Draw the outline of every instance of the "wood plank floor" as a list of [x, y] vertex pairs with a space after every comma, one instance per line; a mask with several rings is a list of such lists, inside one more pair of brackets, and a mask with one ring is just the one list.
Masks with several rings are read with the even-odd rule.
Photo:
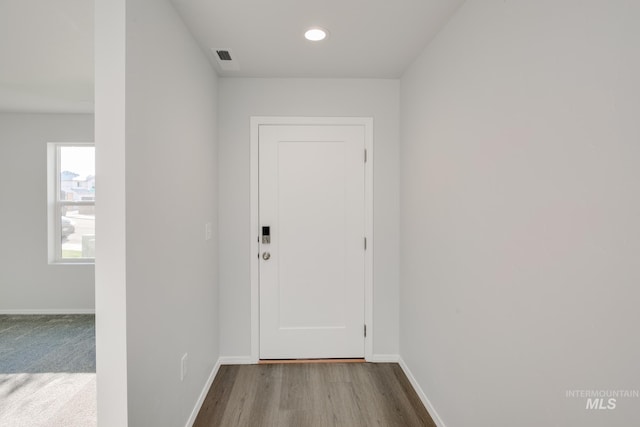
[[227, 365], [221, 366], [195, 422], [193, 427], [253, 427], [260, 426], [323, 427], [327, 426], [356, 427], [408, 427], [419, 426], [436, 427], [398, 364], [344, 363]]

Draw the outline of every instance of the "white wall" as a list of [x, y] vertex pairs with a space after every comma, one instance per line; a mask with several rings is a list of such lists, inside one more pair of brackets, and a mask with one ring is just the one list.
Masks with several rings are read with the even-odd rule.
[[250, 356], [250, 256], [248, 244], [250, 229], [250, 134], [249, 121], [251, 116], [374, 116], [374, 235], [375, 241], [374, 264], [374, 354], [398, 354], [398, 231], [399, 209], [398, 181], [399, 81], [393, 80], [325, 79], [246, 79], [220, 78], [219, 98], [219, 190], [220, 214], [219, 218], [220, 248], [219, 254], [221, 353], [226, 356]]
[[[168, 0], [103, 0], [96, 3], [96, 98], [98, 179], [109, 179], [109, 192], [98, 203], [99, 233], [110, 236], [98, 244], [96, 272], [97, 288], [98, 412], [99, 426], [180, 426], [186, 423], [218, 358], [217, 239], [215, 228], [212, 240], [205, 240], [205, 222], [217, 223], [216, 75]], [[188, 352], [188, 376], [180, 382], [180, 359]]]
[[481, 426], [640, 426], [640, 399], [619, 399], [615, 410], [586, 410], [586, 398], [565, 398], [566, 390], [582, 389], [611, 390], [639, 388], [640, 262], [640, 119], [640, 3], [631, 1], [567, 0], [522, 1], [488, 0], [468, 1], [401, 79], [401, 355], [448, 427]]
[[0, 224], [0, 234], [2, 242], [0, 246], [0, 312], [61, 312], [90, 311], [94, 309], [94, 267], [90, 265], [50, 265], [48, 261], [47, 188], [47, 142], [93, 142], [93, 115], [39, 114], [15, 114], [1, 113], [0, 118], [0, 192], [2, 199], [2, 209]]

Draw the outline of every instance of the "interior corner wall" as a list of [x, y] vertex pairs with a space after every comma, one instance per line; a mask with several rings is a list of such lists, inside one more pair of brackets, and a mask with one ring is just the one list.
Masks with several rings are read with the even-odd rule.
[[18, 114], [0, 113], [0, 192], [3, 201], [2, 216], [0, 223], [0, 233], [2, 240], [0, 247], [0, 313], [5, 312], [90, 312], [94, 310], [94, 265], [73, 265], [49, 264], [48, 258], [47, 191], [47, 142], [94, 142], [93, 114]]
[[618, 391], [640, 388], [638, 325], [640, 321], [640, 262], [640, 142], [640, 3], [631, 1], [565, 0], [523, 1], [467, 1], [401, 79], [401, 253], [400, 352], [411, 372], [447, 427], [616, 426], [640, 425], [640, 398], [618, 397], [615, 409], [588, 409], [585, 395], [570, 395], [573, 390]]
[[219, 218], [220, 250], [219, 254], [221, 354], [230, 357], [249, 357], [251, 353], [250, 230], [250, 116], [365, 116], [374, 118], [374, 329], [374, 354], [398, 354], [398, 245], [399, 197], [398, 193], [399, 135], [399, 82], [394, 80], [342, 79], [285, 79], [221, 78], [219, 96], [219, 190], [220, 214]]
[[[109, 177], [109, 194], [105, 194], [97, 206], [100, 227], [97, 234], [109, 235], [96, 247], [98, 387], [98, 425], [176, 427], [187, 423], [218, 359], [217, 225], [217, 77], [211, 65], [168, 0], [99, 0], [96, 5], [96, 107], [99, 175]], [[181, 381], [181, 359], [187, 353], [187, 376]], [[205, 226], [211, 223], [212, 239], [205, 239]]]

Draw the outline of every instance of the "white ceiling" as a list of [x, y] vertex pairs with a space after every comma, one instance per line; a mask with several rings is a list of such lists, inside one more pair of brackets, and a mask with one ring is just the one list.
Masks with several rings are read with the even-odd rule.
[[48, 112], [65, 113], [93, 112], [93, 0], [0, 0], [0, 112]]
[[[316, 2], [304, 0], [171, 0], [221, 76], [256, 77], [398, 78], [464, 0], [320, 0]], [[84, 113], [93, 111], [93, 0], [0, 0], [0, 112]], [[240, 67], [237, 71], [223, 71], [218, 66], [211, 48], [230, 48]], [[311, 26], [320, 26], [329, 30], [331, 36], [323, 42], [312, 44], [303, 38], [304, 31]]]
[[[210, 55], [219, 75], [243, 77], [305, 77], [398, 78], [422, 49], [435, 35], [464, 0], [195, 0], [172, 0], [201, 46]], [[230, 48], [239, 64], [238, 71], [223, 71], [218, 67], [210, 48]], [[325, 41], [313, 44], [303, 38], [304, 31], [310, 26], [319, 26], [329, 30], [330, 36]]]

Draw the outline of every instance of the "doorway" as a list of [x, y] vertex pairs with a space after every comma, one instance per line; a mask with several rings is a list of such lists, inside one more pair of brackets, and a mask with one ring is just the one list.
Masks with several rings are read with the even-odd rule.
[[251, 119], [252, 187], [252, 219], [251, 238], [252, 274], [252, 358], [255, 363], [260, 359], [344, 358], [370, 357], [372, 350], [372, 260], [373, 246], [372, 223], [372, 118], [308, 118], [256, 117]]

